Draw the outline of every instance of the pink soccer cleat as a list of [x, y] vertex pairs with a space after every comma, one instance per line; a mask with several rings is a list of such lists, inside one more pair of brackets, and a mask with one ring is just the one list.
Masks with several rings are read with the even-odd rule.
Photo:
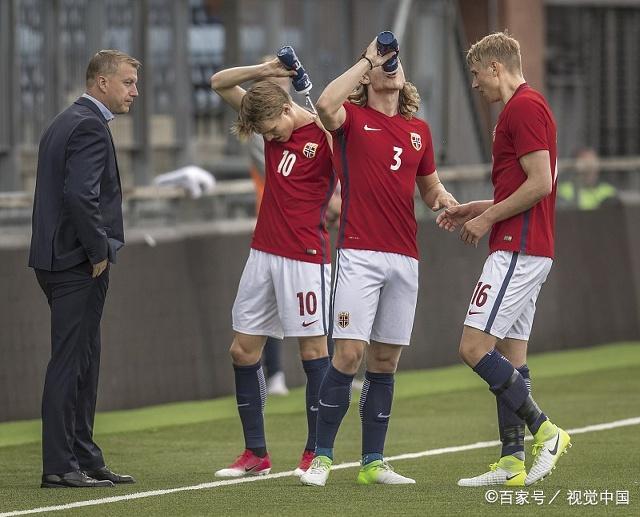
[[297, 468], [295, 469], [294, 474], [299, 477], [307, 471], [311, 464], [315, 456], [315, 452], [310, 450], [305, 449], [300, 460]]
[[216, 477], [226, 477], [233, 478], [249, 476], [256, 476], [265, 475], [269, 473], [271, 469], [271, 463], [269, 454], [262, 458], [257, 456], [250, 450], [246, 449], [229, 467], [219, 470], [215, 474]]

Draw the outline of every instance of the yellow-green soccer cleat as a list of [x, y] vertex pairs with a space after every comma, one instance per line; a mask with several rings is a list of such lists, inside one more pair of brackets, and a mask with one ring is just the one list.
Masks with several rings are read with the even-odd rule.
[[316, 456], [311, 463], [310, 467], [301, 475], [300, 480], [302, 484], [310, 486], [325, 486], [327, 479], [328, 479], [332, 464], [332, 459], [326, 456]]
[[476, 487], [494, 485], [499, 485], [520, 487], [525, 485], [525, 481], [527, 474], [525, 468], [524, 461], [512, 455], [508, 455], [500, 458], [498, 462], [490, 465], [490, 471], [475, 477], [459, 479], [458, 485], [468, 487]]
[[552, 472], [561, 456], [566, 453], [571, 446], [570, 437], [568, 433], [547, 420], [540, 427], [534, 438], [532, 453], [534, 457], [534, 461], [526, 478], [525, 484], [528, 486], [544, 478]]
[[377, 484], [415, 484], [415, 480], [401, 475], [395, 472], [391, 466], [386, 461], [380, 460], [375, 460], [362, 466], [358, 474], [357, 481], [358, 484], [366, 485]]

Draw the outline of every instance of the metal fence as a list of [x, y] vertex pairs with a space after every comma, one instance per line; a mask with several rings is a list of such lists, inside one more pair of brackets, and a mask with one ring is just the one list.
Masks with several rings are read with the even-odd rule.
[[627, 2], [624, 6], [615, 2], [594, 2], [601, 5], [566, 5], [562, 2], [547, 7], [547, 87], [548, 97], [558, 120], [559, 138], [568, 153], [586, 145], [595, 148], [602, 156], [640, 155], [640, 64], [638, 60], [640, 53], [640, 3]]
[[[411, 5], [403, 26], [402, 57], [408, 78], [417, 86], [423, 100], [421, 114], [430, 122], [439, 167], [488, 161], [488, 131], [477, 122], [477, 101], [471, 93], [462, 54], [467, 47], [457, 0], [63, 0], [0, 0], [0, 191], [33, 191], [37, 143], [45, 125], [83, 91], [86, 63], [99, 48], [118, 48], [141, 59], [140, 94], [130, 115], [118, 117], [112, 124], [125, 188], [148, 184], [152, 176], [192, 162], [225, 178], [247, 177], [242, 147], [227, 131], [235, 115], [210, 90], [209, 77], [221, 67], [258, 62], [261, 56], [286, 44], [294, 45], [313, 78], [315, 97], [333, 77], [350, 65], [378, 30], [392, 27], [402, 5]], [[547, 94], [559, 124], [559, 156], [570, 157], [578, 147], [589, 145], [604, 156], [640, 154], [640, 66], [636, 58], [640, 53], [640, 2], [545, 0]]]
[[[0, 94], [3, 116], [0, 126], [0, 190], [32, 190], [37, 146], [41, 132], [51, 119], [83, 91], [85, 68], [91, 56], [101, 48], [118, 48], [133, 55], [144, 64], [139, 75], [139, 96], [130, 115], [117, 117], [112, 126], [125, 187], [147, 184], [153, 175], [193, 162], [215, 172], [235, 174], [242, 146], [227, 134], [234, 116], [209, 89], [209, 77], [221, 67], [253, 63], [287, 43], [295, 46], [312, 76], [316, 97], [327, 83], [354, 61], [378, 30], [392, 27], [400, 3], [395, 0], [148, 0], [0, 0], [1, 45], [0, 74], [3, 78]], [[409, 76], [424, 96], [424, 113], [432, 118], [434, 133], [443, 148], [461, 140], [452, 138], [456, 129], [467, 142], [449, 154], [452, 160], [482, 161], [483, 155], [474, 138], [470, 97], [461, 67], [452, 67], [453, 80], [440, 82], [436, 78], [447, 68], [451, 58], [460, 61], [454, 0], [403, 0], [412, 6], [403, 43], [403, 60]], [[458, 126], [450, 124], [447, 115], [460, 122]]]

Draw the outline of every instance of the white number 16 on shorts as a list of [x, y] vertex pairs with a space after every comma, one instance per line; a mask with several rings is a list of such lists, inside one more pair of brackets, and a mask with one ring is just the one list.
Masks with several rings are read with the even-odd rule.
[[534, 319], [537, 298], [541, 288], [547, 277], [553, 262], [551, 258], [527, 255], [516, 252], [497, 251], [490, 254], [486, 260], [481, 276], [475, 287], [464, 324], [471, 327], [476, 328], [501, 339], [506, 337], [525, 341], [529, 339]]

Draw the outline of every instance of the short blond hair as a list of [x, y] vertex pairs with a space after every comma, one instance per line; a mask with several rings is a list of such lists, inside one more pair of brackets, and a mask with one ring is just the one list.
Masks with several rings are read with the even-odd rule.
[[[416, 87], [411, 83], [407, 81], [400, 92], [398, 103], [398, 112], [405, 119], [410, 120], [419, 109], [420, 97]], [[359, 106], [366, 106], [368, 102], [368, 91], [366, 85], [360, 83], [354, 90], [352, 94], [347, 98], [350, 102]]]
[[88, 65], [86, 72], [86, 87], [92, 87], [99, 75], [109, 75], [116, 72], [120, 63], [128, 63], [137, 70], [141, 65], [138, 60], [119, 50], [107, 49], [98, 52], [93, 56]]
[[232, 127], [231, 131], [241, 139], [246, 139], [253, 133], [259, 133], [258, 127], [262, 122], [279, 116], [283, 113], [285, 104], [292, 104], [291, 96], [279, 86], [272, 82], [267, 80], [263, 80], [255, 83], [248, 89], [243, 97], [241, 102], [237, 120]]
[[469, 66], [478, 63], [482, 65], [487, 65], [492, 61], [496, 61], [502, 64], [510, 71], [522, 71], [521, 60], [520, 46], [518, 41], [509, 35], [508, 30], [503, 32], [495, 32], [484, 37], [472, 45], [468, 51], [466, 56], [466, 60]]

